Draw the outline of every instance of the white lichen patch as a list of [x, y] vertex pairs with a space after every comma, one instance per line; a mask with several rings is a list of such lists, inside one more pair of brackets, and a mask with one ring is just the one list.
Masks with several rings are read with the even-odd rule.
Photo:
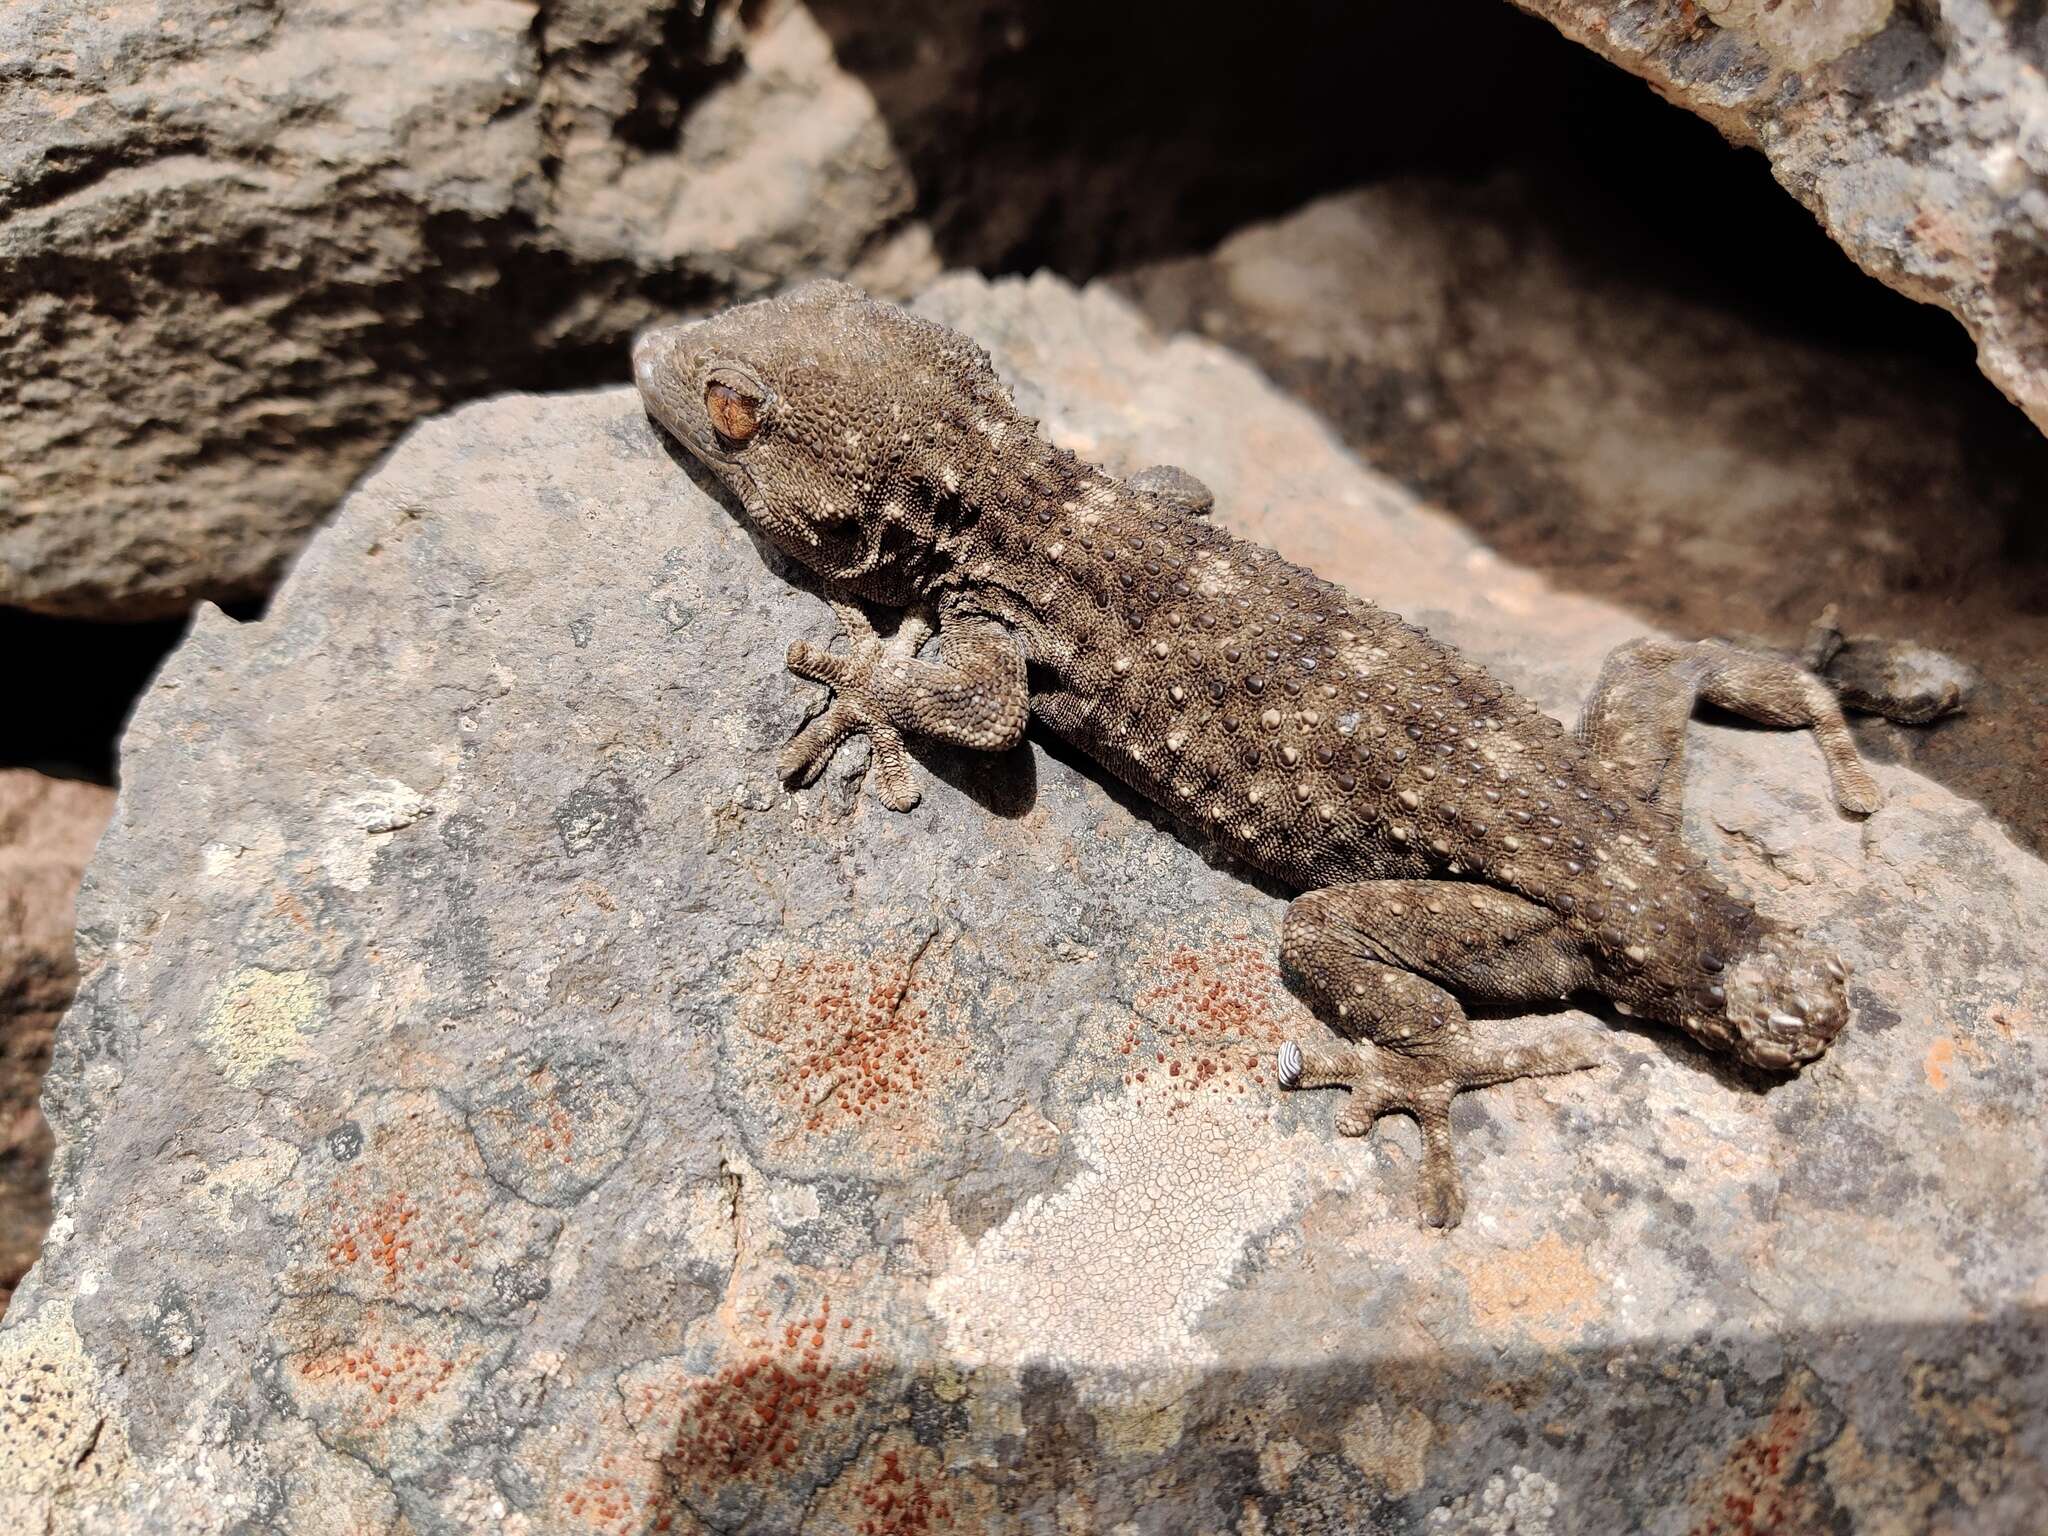
[[1207, 1364], [1215, 1353], [1194, 1331], [1204, 1309], [1224, 1291], [1252, 1239], [1288, 1218], [1306, 1196], [1306, 1150], [1273, 1130], [1267, 1104], [1235, 1096], [1167, 1099], [1147, 1088], [1136, 1088], [1082, 1110], [1074, 1140], [1086, 1170], [1049, 1195], [1035, 1196], [982, 1238], [930, 1287], [928, 1302], [946, 1324], [948, 1349], [965, 1364], [1015, 1369], [1031, 1362], [1095, 1370], [1156, 1370]]
[[230, 976], [208, 1013], [202, 1039], [217, 1068], [237, 1086], [247, 1086], [267, 1069], [282, 1062], [300, 1060], [306, 1055], [305, 1036], [325, 1025], [328, 1008], [328, 988], [324, 979], [303, 971], [274, 972], [260, 967], [243, 967]]
[[48, 1302], [32, 1316], [16, 1319], [0, 1341], [0, 1493], [0, 1529], [25, 1532], [68, 1528], [73, 1522], [59, 1518], [60, 1505], [74, 1505], [113, 1485], [128, 1472], [129, 1453], [124, 1423], [100, 1394], [96, 1370], [74, 1325], [70, 1300]]
[[1562, 1528], [1557, 1522], [1559, 1487], [1540, 1473], [1515, 1464], [1506, 1474], [1494, 1474], [1481, 1489], [1445, 1503], [1428, 1513], [1423, 1528], [1433, 1536], [1552, 1536]]
[[343, 889], [359, 892], [369, 884], [375, 856], [388, 836], [434, 812], [433, 802], [396, 779], [381, 777], [369, 780], [361, 789], [331, 799], [322, 807], [321, 820], [326, 831], [319, 852], [329, 881]]

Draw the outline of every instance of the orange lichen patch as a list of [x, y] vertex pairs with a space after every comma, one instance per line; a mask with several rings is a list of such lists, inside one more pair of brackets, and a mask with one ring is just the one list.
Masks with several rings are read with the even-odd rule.
[[1553, 1231], [1524, 1249], [1455, 1254], [1451, 1261], [1465, 1277], [1474, 1323], [1488, 1331], [1517, 1331], [1543, 1344], [1557, 1344], [1572, 1338], [1599, 1314], [1600, 1280], [1575, 1249]]
[[1831, 1530], [1827, 1496], [1805, 1472], [1808, 1453], [1817, 1448], [1817, 1413], [1807, 1397], [1804, 1379], [1795, 1379], [1786, 1387], [1766, 1427], [1737, 1441], [1718, 1471], [1690, 1500], [1696, 1513], [1687, 1536], [1774, 1536], [1779, 1533]]
[[354, 1385], [360, 1403], [354, 1425], [359, 1432], [375, 1433], [445, 1389], [458, 1370], [458, 1359], [437, 1354], [411, 1341], [378, 1341], [373, 1339], [301, 1360], [295, 1364], [301, 1379], [309, 1383], [330, 1380]]
[[655, 1500], [650, 1488], [649, 1463], [637, 1456], [607, 1452], [589, 1469], [562, 1491], [556, 1504], [562, 1515], [576, 1527], [610, 1536], [628, 1536], [649, 1527], [646, 1512]]
[[906, 1474], [893, 1450], [885, 1453], [881, 1464], [855, 1492], [864, 1516], [857, 1528], [862, 1536], [918, 1536], [927, 1531], [952, 1528], [950, 1509], [941, 1487], [929, 1486], [923, 1476]]
[[730, 1334], [720, 1362], [707, 1371], [677, 1372], [669, 1362], [622, 1379], [626, 1416], [643, 1443], [660, 1445], [658, 1488], [644, 1502], [643, 1513], [655, 1530], [667, 1529], [678, 1506], [699, 1509], [711, 1503], [773, 1499], [800, 1489], [850, 1447], [859, 1430], [858, 1415], [875, 1369], [873, 1329], [835, 1312], [829, 1295], [811, 1310], [777, 1319], [767, 1307], [722, 1311], [722, 1327]]
[[[848, 1352], [866, 1350], [872, 1342], [872, 1331], [864, 1328], [853, 1338], [849, 1325], [833, 1330], [829, 1296], [814, 1315], [785, 1324], [778, 1335], [761, 1341], [711, 1375], [683, 1388], [669, 1467], [678, 1484], [702, 1495], [729, 1478], [774, 1473], [795, 1462], [812, 1427], [822, 1419], [846, 1419], [855, 1413], [871, 1367]], [[827, 1357], [827, 1339], [840, 1340]]]
[[[346, 1267], [367, 1263], [386, 1292], [396, 1292], [406, 1272], [426, 1269], [429, 1253], [414, 1254], [415, 1239], [410, 1232], [420, 1210], [403, 1190], [364, 1206], [353, 1206], [341, 1195], [329, 1203], [330, 1236], [325, 1257], [332, 1266]], [[466, 1264], [466, 1254], [458, 1246], [450, 1259], [459, 1266]], [[430, 1246], [443, 1249], [450, 1244], [447, 1235], [430, 1239]]]
[[342, 1279], [361, 1282], [343, 1288], [388, 1299], [421, 1301], [423, 1291], [465, 1291], [477, 1250], [492, 1232], [491, 1193], [471, 1172], [448, 1170], [442, 1183], [384, 1190], [378, 1169], [351, 1170], [332, 1184], [318, 1209], [326, 1227], [325, 1262]]
[[521, 1057], [473, 1103], [469, 1123], [492, 1174], [530, 1201], [557, 1206], [574, 1203], [606, 1177], [621, 1158], [642, 1110], [642, 1095], [622, 1070], [594, 1054]]
[[1927, 1052], [1922, 1066], [1929, 1085], [1937, 1091], [1946, 1091], [1948, 1084], [1948, 1073], [1955, 1056], [1955, 1042], [1946, 1036], [1934, 1041]]
[[1242, 932], [1199, 949], [1179, 944], [1157, 958], [1161, 981], [1137, 995], [1135, 1009], [1151, 1030], [1135, 1022], [1118, 1045], [1131, 1062], [1125, 1081], [1186, 1093], [1207, 1090], [1236, 1094], [1271, 1084], [1273, 1052], [1313, 1022], [1283, 984], [1271, 945]]
[[284, 1348], [283, 1385], [327, 1440], [388, 1471], [439, 1453], [451, 1425], [498, 1354], [490, 1335], [464, 1320], [332, 1297], [288, 1299], [272, 1325]]
[[950, 969], [922, 943], [913, 949], [871, 956], [819, 950], [788, 957], [771, 980], [755, 991], [744, 1017], [748, 1032], [770, 1048], [770, 1068], [784, 1089], [784, 1101], [798, 1106], [798, 1129], [824, 1134], [858, 1127], [907, 1133], [929, 1123], [929, 1104], [966, 1065], [969, 1050], [952, 995]]
[[843, 1531], [853, 1536], [927, 1536], [933, 1532], [986, 1530], [993, 1511], [981, 1509], [977, 1486], [949, 1476], [939, 1455], [903, 1433], [895, 1431], [876, 1442], [820, 1496], [815, 1516], [822, 1528]]
[[492, 1281], [504, 1266], [535, 1256], [558, 1227], [558, 1219], [504, 1193], [489, 1178], [475, 1146], [455, 1112], [434, 1094], [379, 1095], [356, 1107], [361, 1146], [353, 1160], [341, 1163], [326, 1153], [303, 1164], [290, 1192], [298, 1231], [294, 1260], [280, 1284], [288, 1294], [331, 1292], [419, 1307], [490, 1311], [501, 1306]]

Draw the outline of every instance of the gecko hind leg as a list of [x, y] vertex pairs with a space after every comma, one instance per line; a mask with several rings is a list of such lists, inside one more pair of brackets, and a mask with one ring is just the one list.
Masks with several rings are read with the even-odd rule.
[[1335, 886], [1306, 894], [1288, 907], [1280, 947], [1284, 975], [1322, 1019], [1350, 1041], [1338, 1047], [1283, 1045], [1278, 1071], [1283, 1088], [1345, 1086], [1352, 1096], [1335, 1123], [1341, 1135], [1364, 1135], [1385, 1114], [1400, 1112], [1415, 1118], [1422, 1135], [1421, 1212], [1429, 1226], [1455, 1226], [1466, 1204], [1452, 1144], [1450, 1106], [1457, 1093], [1526, 1076], [1562, 1073], [1596, 1065], [1601, 1059], [1590, 1043], [1569, 1033], [1534, 1043], [1488, 1041], [1446, 986], [1480, 1001], [1515, 1004], [1558, 999], [1590, 980], [1590, 969], [1550, 911], [1506, 893], [1462, 882], [1382, 881]]
[[1159, 502], [1191, 516], [1207, 516], [1214, 510], [1215, 496], [1208, 486], [1187, 471], [1174, 465], [1154, 465], [1129, 477], [1126, 483], [1130, 488]]
[[1787, 658], [1711, 640], [1687, 644], [1645, 638], [1619, 645], [1606, 659], [1578, 726], [1579, 739], [1639, 800], [1674, 828], [1681, 813], [1686, 726], [1697, 702], [1703, 701], [1766, 725], [1810, 730], [1822, 752], [1837, 805], [1852, 815], [1870, 815], [1882, 804], [1882, 790], [1860, 759], [1834, 691], [1810, 671]]

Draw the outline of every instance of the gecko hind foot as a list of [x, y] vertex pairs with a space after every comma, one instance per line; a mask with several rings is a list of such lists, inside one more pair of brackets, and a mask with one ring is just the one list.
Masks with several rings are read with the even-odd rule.
[[1467, 1041], [1437, 1040], [1426, 1054], [1412, 1055], [1361, 1042], [1327, 1050], [1285, 1042], [1278, 1053], [1278, 1079], [1283, 1090], [1341, 1086], [1350, 1090], [1350, 1099], [1334, 1123], [1340, 1135], [1363, 1136], [1388, 1113], [1406, 1113], [1418, 1123], [1422, 1142], [1419, 1199], [1423, 1223], [1436, 1229], [1457, 1226], [1465, 1210], [1465, 1197], [1453, 1147], [1450, 1112], [1452, 1100], [1461, 1091], [1527, 1076], [1559, 1074], [1600, 1065], [1599, 1053], [1568, 1035], [1537, 1043], [1481, 1045]]

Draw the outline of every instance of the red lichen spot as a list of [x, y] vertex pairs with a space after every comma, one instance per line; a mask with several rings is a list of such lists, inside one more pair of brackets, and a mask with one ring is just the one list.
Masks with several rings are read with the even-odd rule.
[[[675, 1425], [662, 1466], [670, 1487], [695, 1503], [712, 1498], [733, 1480], [763, 1477], [769, 1470], [805, 1463], [807, 1441], [821, 1417], [850, 1417], [865, 1394], [874, 1367], [824, 1350], [832, 1303], [825, 1296], [815, 1312], [792, 1319], [762, 1336], [740, 1342], [750, 1353], [705, 1376], [689, 1378], [674, 1390], [673, 1404], [663, 1405], [661, 1392], [652, 1385], [642, 1388], [641, 1419], [665, 1416]], [[870, 1328], [849, 1346], [864, 1349], [873, 1336]], [[841, 1317], [840, 1332], [852, 1329], [854, 1319]]]
[[445, 1197], [472, 1193], [466, 1176], [456, 1175], [453, 1188], [439, 1192], [440, 1231], [430, 1236], [423, 1231], [422, 1209], [409, 1191], [399, 1188], [371, 1198], [365, 1178], [347, 1177], [336, 1183], [328, 1204], [329, 1236], [325, 1251], [328, 1263], [342, 1270], [363, 1264], [384, 1294], [398, 1293], [406, 1275], [425, 1271], [431, 1258], [463, 1267], [476, 1233], [460, 1202]]
[[[564, 1490], [559, 1503], [581, 1527], [610, 1536], [627, 1536], [648, 1528], [641, 1501], [632, 1490], [637, 1468], [624, 1462], [616, 1453], [606, 1453], [599, 1461], [597, 1469], [583, 1475], [574, 1485]], [[671, 1527], [666, 1515], [651, 1528], [664, 1531]]]
[[930, 1532], [954, 1529], [949, 1507], [944, 1499], [941, 1469], [933, 1465], [913, 1469], [905, 1466], [902, 1452], [890, 1448], [851, 1475], [850, 1492], [860, 1522], [852, 1528], [862, 1536], [924, 1536]]
[[1154, 1050], [1155, 1060], [1168, 1066], [1175, 1087], [1185, 1092], [1213, 1087], [1222, 1092], [1240, 1092], [1246, 1080], [1262, 1084], [1261, 1068], [1270, 1051], [1302, 1030], [1301, 1007], [1284, 988], [1270, 945], [1242, 933], [1200, 949], [1176, 947], [1159, 961], [1164, 979], [1137, 997], [1138, 1011], [1154, 1025], [1164, 1049]]
[[293, 1366], [306, 1383], [345, 1382], [358, 1391], [353, 1412], [354, 1427], [360, 1433], [375, 1434], [402, 1418], [402, 1413], [440, 1393], [464, 1362], [438, 1355], [402, 1335], [389, 1338], [362, 1337], [339, 1347], [298, 1358]]
[[776, 1050], [775, 1070], [790, 1098], [804, 1106], [801, 1123], [807, 1132], [824, 1133], [885, 1114], [920, 1111], [928, 1081], [939, 1084], [964, 1067], [968, 1055], [964, 1041], [941, 1027], [946, 982], [920, 945], [919, 951], [868, 957], [818, 952], [794, 960], [761, 995], [750, 1028]]
[[1827, 1495], [1806, 1473], [1806, 1453], [1814, 1444], [1818, 1417], [1797, 1380], [1787, 1387], [1765, 1428], [1736, 1442], [1718, 1473], [1693, 1495], [1696, 1516], [1687, 1536], [1763, 1536], [1831, 1528]]

